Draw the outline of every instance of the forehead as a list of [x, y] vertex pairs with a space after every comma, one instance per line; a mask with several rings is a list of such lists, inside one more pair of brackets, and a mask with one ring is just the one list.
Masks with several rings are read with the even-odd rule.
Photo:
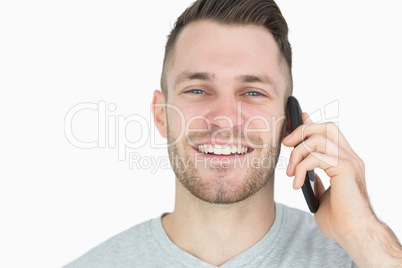
[[168, 82], [170, 88], [172, 87], [177, 76], [185, 71], [198, 72], [206, 72], [215, 74], [218, 79], [228, 79], [242, 75], [268, 75], [273, 78], [280, 88], [284, 87], [283, 77], [280, 69], [279, 52], [278, 47], [272, 35], [267, 29], [262, 26], [250, 25], [228, 25], [210, 21], [197, 21], [191, 23], [185, 27], [179, 36], [175, 46], [172, 63], [169, 69]]

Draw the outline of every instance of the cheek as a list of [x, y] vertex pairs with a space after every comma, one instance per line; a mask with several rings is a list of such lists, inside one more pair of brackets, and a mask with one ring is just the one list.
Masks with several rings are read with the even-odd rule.
[[193, 105], [183, 106], [172, 106], [168, 112], [168, 119], [170, 131], [177, 134], [182, 133], [182, 134], [187, 133], [189, 129], [204, 129], [208, 128], [208, 121], [205, 116], [204, 116], [199, 112], [203, 110]]
[[263, 109], [260, 107], [250, 107], [249, 109], [245, 109], [244, 112], [246, 118], [244, 127], [246, 132], [251, 133], [262, 136], [264, 140], [268, 140], [274, 138], [276, 139], [279, 133], [280, 135], [283, 124], [285, 121], [285, 116], [281, 113], [279, 109], [269, 108]]
[[170, 133], [174, 133], [175, 135], [176, 136], [180, 134], [185, 128], [185, 119], [184, 114], [181, 109], [173, 105], [167, 108], [167, 118], [169, 130]]

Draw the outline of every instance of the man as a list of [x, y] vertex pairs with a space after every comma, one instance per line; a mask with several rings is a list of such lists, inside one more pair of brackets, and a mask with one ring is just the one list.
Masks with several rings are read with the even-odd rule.
[[[138, 225], [112, 238], [90, 251], [66, 267], [290, 267], [396, 267], [402, 263], [401, 245], [391, 230], [377, 220], [370, 206], [365, 183], [364, 165], [334, 123], [315, 124], [303, 113], [303, 125], [290, 134], [286, 105], [288, 97], [292, 94], [291, 49], [287, 37], [288, 27], [276, 4], [270, 0], [199, 0], [186, 10], [179, 18], [168, 39], [161, 82], [162, 92], [154, 91], [153, 108], [155, 123], [162, 136], [167, 138], [169, 155], [176, 178], [176, 196], [174, 212]], [[299, 189], [303, 184], [306, 171], [316, 168], [322, 168], [330, 178], [331, 186], [326, 191], [317, 175], [315, 185], [320, 204], [314, 220], [310, 215], [274, 202], [274, 169], [279, 155], [281, 143], [290, 147], [298, 145], [291, 154], [286, 175], [295, 176], [294, 188]]]

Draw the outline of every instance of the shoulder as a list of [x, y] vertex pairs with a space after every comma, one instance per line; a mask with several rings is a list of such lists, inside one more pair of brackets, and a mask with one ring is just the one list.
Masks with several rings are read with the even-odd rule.
[[319, 229], [315, 222], [313, 215], [310, 213], [278, 203], [276, 203], [276, 209], [278, 210], [277, 215], [282, 215], [282, 220], [285, 225], [286, 229], [296, 231], [297, 228], [303, 226], [304, 228], [304, 232], [308, 232], [309, 234], [313, 234], [318, 233]]
[[152, 232], [151, 226], [154, 221], [160, 220], [160, 218], [150, 220], [146, 221], [132, 227], [118, 234], [95, 247], [74, 261], [65, 266], [65, 268], [90, 267], [113, 267], [114, 265], [122, 260], [132, 259], [134, 260], [148, 252], [150, 248], [158, 246]]
[[313, 242], [311, 241], [319, 241], [322, 243], [333, 244], [332, 240], [327, 239], [321, 232], [315, 222], [313, 216], [309, 213], [298, 209], [292, 208], [282, 204], [276, 204], [277, 214], [278, 220], [280, 220], [280, 229], [279, 233], [281, 237], [282, 242], [288, 245], [295, 246], [301, 243], [305, 245]]
[[280, 234], [282, 246], [286, 247], [285, 252], [293, 252], [291, 255], [295, 258], [294, 254], [298, 255], [297, 258], [301, 263], [318, 264], [324, 264], [337, 267], [348, 267], [353, 266], [352, 261], [345, 251], [334, 241], [326, 237], [319, 229], [312, 214], [298, 209], [288, 207], [282, 204], [276, 204], [277, 209], [282, 211], [282, 221]]
[[335, 242], [325, 237], [320, 230], [317, 225], [312, 214], [298, 209], [292, 208], [282, 204], [277, 204], [277, 210], [282, 209], [282, 220], [281, 229], [283, 229], [281, 233], [286, 235], [287, 239], [294, 241], [300, 241], [306, 244], [312, 243], [312, 241], [323, 243], [330, 245], [334, 244]]

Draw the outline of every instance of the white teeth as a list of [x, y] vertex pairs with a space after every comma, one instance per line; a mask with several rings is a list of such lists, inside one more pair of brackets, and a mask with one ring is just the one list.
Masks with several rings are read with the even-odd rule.
[[219, 155], [221, 155], [223, 151], [223, 149], [221, 145], [215, 145], [214, 148], [214, 154]]
[[230, 155], [231, 153], [231, 148], [228, 146], [227, 146], [223, 148], [222, 153], [224, 155]]
[[219, 155], [241, 154], [247, 153], [248, 151], [248, 147], [237, 145], [239, 146], [234, 145], [230, 146], [217, 145], [207, 144], [201, 144], [203, 145], [198, 145], [198, 150], [203, 153], [209, 153]]
[[214, 151], [214, 147], [210, 144], [209, 143], [208, 149], [208, 153], [213, 153]]

